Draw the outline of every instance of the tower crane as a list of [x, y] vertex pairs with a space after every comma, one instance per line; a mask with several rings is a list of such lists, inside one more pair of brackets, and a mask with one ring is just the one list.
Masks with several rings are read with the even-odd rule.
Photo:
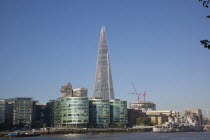
[[137, 91], [132, 81], [132, 85], [134, 89], [134, 93], [127, 93], [130, 94], [134, 94], [138, 97], [137, 98], [139, 102], [141, 98], [140, 96], [142, 95], [144, 99], [145, 102], [146, 92], [145, 90], [143, 94], [137, 92]]
[[137, 91], [132, 81], [132, 85], [134, 89], [134, 93], [127, 93], [130, 94], [134, 94], [138, 97], [137, 98], [139, 102], [141, 98], [140, 95], [142, 94], [138, 93], [137, 92]]
[[145, 90], [143, 94], [142, 93], [144, 100], [145, 103], [146, 92]]

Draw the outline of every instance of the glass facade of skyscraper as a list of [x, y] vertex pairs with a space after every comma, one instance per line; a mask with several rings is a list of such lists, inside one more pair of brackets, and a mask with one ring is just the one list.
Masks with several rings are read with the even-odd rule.
[[6, 121], [11, 124], [14, 125], [24, 124], [25, 127], [29, 127], [31, 126], [32, 116], [33, 103], [32, 98], [22, 97], [18, 98], [16, 98], [6, 99]]
[[0, 123], [4, 123], [5, 119], [5, 100], [4, 99], [0, 99]]
[[89, 99], [89, 123], [90, 127], [104, 128], [108, 128], [109, 127], [110, 119], [110, 105], [109, 100], [101, 99], [91, 98], [93, 99]]
[[87, 127], [87, 125], [89, 121], [88, 116], [89, 118], [89, 111], [88, 102], [88, 98], [86, 97], [63, 97], [56, 100], [54, 106], [54, 123], [55, 127], [74, 127], [83, 128]]
[[127, 108], [127, 101], [122, 101], [115, 99], [111, 99], [110, 101], [109, 99], [110, 105], [110, 126], [113, 127], [126, 127], [127, 122], [128, 124]]
[[108, 50], [107, 46], [106, 39], [105, 27], [102, 27], [100, 34], [100, 39], [98, 47], [98, 54], [96, 70], [95, 88], [94, 91], [94, 98], [100, 98], [109, 100], [110, 99], [114, 99], [114, 91], [112, 79], [111, 68], [109, 59]]

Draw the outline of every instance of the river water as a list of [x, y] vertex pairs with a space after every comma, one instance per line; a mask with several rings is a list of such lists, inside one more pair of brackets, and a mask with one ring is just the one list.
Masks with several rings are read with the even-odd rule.
[[[77, 134], [61, 135], [54, 135], [44, 136], [34, 137], [16, 138], [12, 138], [10, 139], [29, 140], [210, 140], [210, 131], [205, 131], [207, 132], [196, 132], [172, 133], [156, 133], [150, 132], [132, 133], [107, 133], [92, 135]], [[0, 138], [0, 139], [5, 140], [9, 138], [7, 138]]]

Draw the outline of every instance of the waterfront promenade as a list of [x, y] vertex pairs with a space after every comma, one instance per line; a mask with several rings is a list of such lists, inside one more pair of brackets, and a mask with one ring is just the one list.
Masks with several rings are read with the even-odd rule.
[[[80, 134], [70, 134], [52, 135], [47, 135], [36, 137], [30, 137], [20, 138], [18, 139], [25, 140], [69, 140], [67, 139], [76, 140], [129, 140], [153, 140], [209, 140], [210, 135], [210, 131], [206, 131], [202, 132], [198, 132], [180, 133], [153, 133], [149, 132], [143, 133], [130, 132], [126, 132], [120, 133], [122, 132], [106, 133], [99, 133], [94, 135]], [[9, 139], [7, 138], [0, 138], [1, 139]]]
[[[148, 132], [152, 131], [152, 126], [148, 127], [147, 125], [146, 127], [130, 128], [112, 128], [100, 129], [94, 128], [82, 129], [66, 128], [52, 128], [47, 130], [43, 130], [27, 131], [16, 131], [18, 132], [25, 133], [29, 133], [33, 132], [43, 135], [47, 135], [62, 134], [66, 134], [73, 133], [77, 134], [86, 133], [104, 133], [121, 132]], [[2, 137], [12, 132], [0, 132], [0, 137]]]
[[[115, 133], [122, 132], [126, 133], [133, 132], [151, 132], [154, 126], [137, 126], [139, 127], [127, 128], [103, 128], [105, 129], [99, 128], [87, 128], [89, 129], [83, 128], [80, 129], [76, 128], [48, 128], [45, 130], [41, 130], [23, 131], [18, 131], [16, 132], [25, 133], [30, 133], [34, 132], [39, 134], [42, 135], [48, 135], [65, 134], [83, 134], [87, 133], [91, 134], [111, 133]], [[0, 137], [3, 137], [12, 132], [0, 132]], [[210, 131], [210, 125], [205, 125], [203, 130]]]

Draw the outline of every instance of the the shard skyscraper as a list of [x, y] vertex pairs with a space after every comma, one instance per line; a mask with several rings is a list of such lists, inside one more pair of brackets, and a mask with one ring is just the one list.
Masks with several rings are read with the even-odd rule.
[[114, 99], [114, 92], [112, 80], [111, 69], [109, 59], [108, 51], [106, 41], [105, 27], [103, 26], [100, 33], [100, 39], [98, 47], [98, 54], [96, 70], [96, 77], [95, 82], [94, 97], [97, 98], [110, 99]]

